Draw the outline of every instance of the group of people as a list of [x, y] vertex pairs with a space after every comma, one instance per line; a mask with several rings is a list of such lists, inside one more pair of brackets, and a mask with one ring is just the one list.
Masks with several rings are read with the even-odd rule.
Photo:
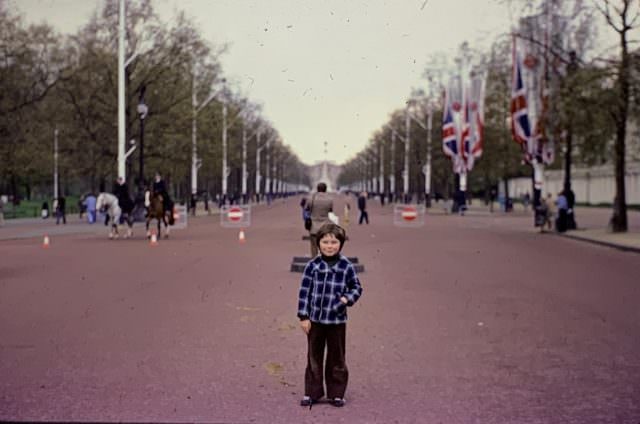
[[540, 231], [543, 232], [546, 226], [551, 231], [555, 222], [555, 230], [559, 232], [564, 232], [570, 229], [574, 229], [575, 225], [572, 225], [573, 219], [572, 215], [573, 213], [567, 193], [564, 190], [559, 193], [554, 201], [551, 193], [547, 193], [546, 198], [541, 197], [539, 205], [536, 212], [540, 218], [537, 223], [540, 227]]
[[[65, 226], [66, 222], [66, 199], [63, 195], [59, 195], [59, 196], [53, 199], [52, 206], [56, 220], [56, 225], [59, 225], [61, 221]], [[49, 209], [49, 205], [47, 201], [42, 203], [41, 212], [41, 218], [46, 219], [50, 217]]]
[[[129, 192], [128, 185], [123, 177], [118, 177], [114, 183], [112, 189], [112, 193], [118, 200], [118, 204], [122, 212], [121, 221], [127, 218], [133, 211], [135, 204]], [[79, 199], [78, 205], [80, 218], [86, 213], [86, 219], [89, 224], [96, 223], [98, 212], [106, 212], [97, 210], [97, 197], [94, 193], [90, 192]], [[173, 203], [170, 197], [165, 183], [160, 174], [156, 173], [151, 187], [154, 193], [162, 195], [165, 210], [171, 210]], [[56, 220], [56, 224], [62, 223], [66, 225], [66, 201], [65, 196], [61, 195], [53, 200], [52, 206]], [[41, 216], [44, 220], [49, 217], [49, 204], [45, 201], [42, 206]], [[105, 213], [105, 225], [107, 225], [110, 217]]]

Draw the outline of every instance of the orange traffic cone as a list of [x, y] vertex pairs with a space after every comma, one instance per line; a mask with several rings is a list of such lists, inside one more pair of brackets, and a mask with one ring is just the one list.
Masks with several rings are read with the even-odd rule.
[[246, 241], [245, 239], [245, 235], [244, 230], [241, 229], [239, 233], [239, 241], [240, 243], [244, 243]]
[[156, 230], [152, 231], [150, 241], [150, 245], [153, 247], [158, 245], [157, 236], [155, 231]]
[[50, 242], [49, 236], [45, 234], [44, 237], [42, 247], [45, 248], [49, 248]]

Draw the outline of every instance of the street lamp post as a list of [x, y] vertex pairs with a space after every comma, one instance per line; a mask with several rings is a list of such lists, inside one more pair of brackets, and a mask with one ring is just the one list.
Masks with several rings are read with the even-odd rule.
[[[197, 176], [198, 170], [201, 166], [202, 162], [198, 157], [197, 150], [197, 123], [196, 118], [198, 113], [218, 95], [219, 91], [211, 93], [207, 99], [198, 106], [196, 94], [196, 84], [195, 65], [194, 68], [192, 78], [192, 152], [191, 175], [191, 194], [197, 194]], [[222, 83], [224, 84], [225, 80], [223, 78]]]
[[[260, 170], [261, 156], [261, 151], [266, 148], [268, 149], [271, 142], [275, 139], [276, 135], [275, 132], [265, 143], [261, 143], [262, 127], [260, 127], [256, 134], [256, 185], [255, 189], [258, 203], [260, 201], [261, 187], [262, 176]], [[265, 186], [265, 195], [268, 190], [268, 177]], [[267, 176], [269, 172], [268, 167], [268, 161], [267, 164]]]
[[424, 171], [425, 177], [425, 197], [426, 207], [429, 208], [431, 207], [431, 166], [432, 154], [431, 150], [432, 148], [432, 121], [433, 113], [432, 109], [431, 98], [429, 100], [427, 112], [428, 112], [427, 131], [427, 145], [426, 162]]
[[405, 146], [404, 159], [403, 182], [404, 195], [405, 197], [404, 202], [407, 203], [409, 202], [409, 159], [410, 137], [410, 121], [411, 123], [410, 113], [409, 109], [412, 102], [410, 101], [406, 108], [405, 113], [405, 123], [406, 129]]
[[194, 67], [194, 73], [192, 79], [192, 152], [191, 175], [191, 193], [196, 195], [197, 191], [197, 176], [198, 168], [197, 145], [197, 121], [196, 119], [198, 110], [197, 106], [197, 102], [195, 84], [195, 65]]
[[227, 159], [227, 101], [225, 97], [223, 100], [223, 112], [222, 146], [222, 186], [222, 193], [223, 201], [226, 201], [227, 191], [228, 176], [230, 172], [229, 168], [228, 170]]
[[228, 128], [233, 125], [237, 118], [241, 117], [246, 110], [246, 106], [241, 109], [231, 120], [230, 125], [228, 122], [228, 98], [226, 90], [224, 86], [223, 89], [222, 104], [223, 108], [222, 112], [223, 116], [222, 141], [222, 181], [222, 195], [223, 199], [226, 199], [228, 190], [228, 178], [231, 172], [230, 168], [228, 165], [227, 153], [228, 147]]
[[58, 131], [57, 127], [54, 131], [54, 199], [58, 199], [58, 142]]
[[267, 196], [267, 200], [270, 201], [271, 190], [270, 167], [270, 144], [268, 141], [265, 146], [267, 150], [266, 153], [266, 164], [265, 169], [266, 173], [265, 178], [265, 195]]
[[242, 130], [242, 193], [243, 203], [247, 203], [247, 165], [246, 161], [247, 157], [247, 144], [246, 125], [243, 119]]
[[139, 174], [138, 179], [139, 191], [141, 194], [144, 190], [145, 185], [144, 176], [144, 125], [145, 119], [148, 113], [148, 107], [145, 103], [144, 98], [146, 87], [145, 85], [142, 85], [139, 97], [139, 103], [137, 109], [139, 115], [140, 123], [139, 167]]
[[405, 201], [408, 199], [409, 185], [408, 177], [409, 173], [409, 152], [410, 138], [409, 140], [410, 132], [410, 116], [408, 110], [406, 112], [406, 119], [405, 123], [406, 127], [406, 133], [404, 137], [396, 131], [390, 124], [385, 124], [392, 131], [391, 158], [391, 171], [393, 178], [391, 179], [392, 193], [395, 188], [395, 176], [394, 172], [395, 168], [394, 163], [395, 158], [394, 154], [395, 136], [398, 136], [405, 145], [404, 168], [402, 175], [404, 184], [403, 190], [405, 199], [402, 200]]
[[379, 172], [378, 193], [384, 201], [385, 192], [384, 169], [384, 145], [382, 139], [378, 139], [379, 157]]
[[261, 183], [260, 164], [260, 155], [265, 146], [260, 144], [261, 134], [261, 130], [258, 130], [256, 137], [257, 137], [256, 146], [256, 176], [255, 183], [256, 201], [259, 202], [260, 200], [261, 186], [260, 188]]
[[426, 162], [422, 169], [422, 171], [425, 176], [425, 203], [427, 208], [431, 206], [430, 190], [431, 186], [431, 155], [432, 133], [432, 113], [431, 94], [427, 100], [427, 122], [426, 124], [420, 119], [413, 115], [411, 115], [411, 119], [423, 129], [427, 132], [427, 145]]
[[390, 182], [390, 190], [391, 200], [395, 202], [396, 198], [395, 177], [396, 177], [395, 172], [395, 144], [396, 133], [392, 130], [391, 138], [390, 155], [391, 155], [390, 162], [390, 174], [389, 178]]

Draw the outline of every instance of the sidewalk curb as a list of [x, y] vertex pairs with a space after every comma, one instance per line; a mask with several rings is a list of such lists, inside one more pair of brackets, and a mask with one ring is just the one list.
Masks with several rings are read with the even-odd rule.
[[558, 233], [554, 233], [555, 235], [566, 238], [571, 239], [587, 242], [624, 251], [636, 253], [640, 253], [640, 248], [618, 244], [610, 242], [583, 237], [565, 233], [564, 234]]

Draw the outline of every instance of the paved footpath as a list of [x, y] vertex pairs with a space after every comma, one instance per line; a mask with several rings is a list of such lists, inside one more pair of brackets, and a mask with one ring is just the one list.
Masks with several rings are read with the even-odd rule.
[[431, 215], [421, 229], [394, 228], [390, 208], [371, 203], [371, 225], [355, 226], [353, 214], [345, 254], [358, 256], [367, 269], [361, 276], [364, 288], [362, 300], [349, 311], [347, 351], [350, 378], [345, 409], [319, 403], [310, 410], [297, 406], [303, 390], [306, 344], [295, 317], [299, 275], [287, 271], [292, 257], [307, 253], [297, 199], [255, 208], [245, 244], [239, 244], [237, 230], [220, 228], [217, 216], [191, 219], [189, 226], [151, 248], [138, 230], [133, 240], [107, 241], [105, 229], [52, 236], [50, 249], [42, 249], [40, 237], [0, 240], [0, 420], [17, 420], [260, 423], [640, 423], [640, 255], [534, 231], [530, 216], [474, 213], [467, 216]]

